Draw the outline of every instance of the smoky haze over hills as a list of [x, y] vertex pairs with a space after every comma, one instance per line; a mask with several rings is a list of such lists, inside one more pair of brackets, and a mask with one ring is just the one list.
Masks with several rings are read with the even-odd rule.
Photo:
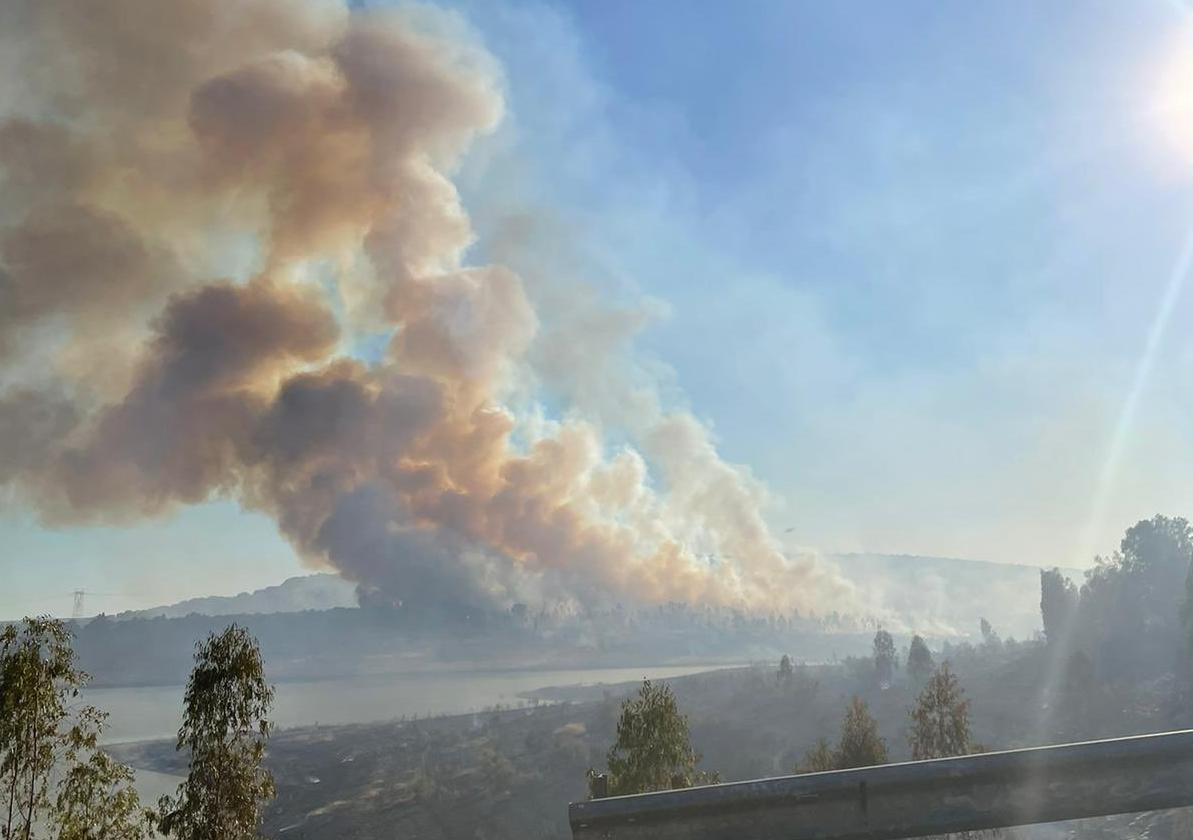
[[292, 578], [277, 586], [227, 597], [208, 597], [81, 622], [77, 630], [80, 659], [101, 685], [173, 684], [183, 679], [194, 640], [234, 622], [245, 624], [260, 639], [276, 679], [296, 679], [446, 670], [556, 668], [582, 663], [589, 667], [749, 662], [789, 653], [808, 662], [825, 662], [868, 652], [875, 628], [886, 627], [905, 645], [913, 632], [938, 642], [979, 640], [979, 619], [984, 617], [1003, 638], [1031, 639], [1039, 633], [1040, 571], [1036, 568], [965, 560], [881, 554], [842, 554], [824, 558], [876, 608], [873, 613], [774, 613], [763, 616], [730, 609], [674, 603], [654, 606], [628, 605], [569, 610], [551, 602], [519, 603], [507, 609], [410, 603], [399, 606], [331, 573]]
[[[873, 607], [871, 615], [891, 626], [937, 637], [976, 636], [976, 617], [985, 617], [1003, 635], [1029, 639], [1040, 627], [1038, 604], [1039, 568], [964, 559], [869, 553], [828, 554], [825, 559], [838, 567], [841, 573]], [[182, 617], [195, 613], [206, 615], [246, 615], [357, 607], [357, 586], [335, 574], [323, 573], [291, 578], [278, 585], [236, 595], [194, 598], [168, 605], [119, 613], [116, 619]], [[1072, 580], [1081, 581], [1081, 570], [1063, 570]]]
[[938, 642], [979, 639], [979, 619], [984, 617], [1003, 638], [1031, 639], [1039, 634], [1040, 570], [1030, 567], [957, 559], [878, 554], [839, 554], [824, 558], [875, 610], [867, 613], [775, 613], [767, 615], [676, 603], [656, 606], [622, 605], [575, 610], [547, 602], [515, 604], [504, 610], [477, 605], [409, 604], [398, 606], [333, 573], [291, 578], [278, 585], [230, 596], [212, 596], [82, 621], [77, 628], [80, 659], [99, 685], [175, 684], [184, 678], [194, 640], [238, 621], [259, 637], [278, 680], [435, 670], [554, 668], [583, 663], [588, 667], [748, 662], [789, 654], [814, 663], [867, 653], [875, 627], [887, 627], [905, 644], [913, 632]]
[[[644, 686], [558, 668], [559, 661], [599, 663], [636, 654], [646, 674], [664, 657], [699, 657], [701, 674], [652, 678], [654, 687], [666, 682], [702, 765], [728, 781], [841, 768], [863, 733], [870, 763], [885, 763], [1187, 728], [1193, 721], [1188, 664], [1193, 635], [1193, 528], [1183, 519], [1158, 516], [1129, 528], [1115, 554], [1101, 560], [1077, 589], [1055, 572], [960, 560], [889, 555], [844, 555], [841, 568], [888, 581], [886, 592], [902, 597], [896, 586], [1001, 597], [1030, 579], [1025, 609], [1035, 611], [1046, 632], [1015, 642], [987, 627], [980, 640], [934, 640], [918, 649], [904, 634], [853, 631], [826, 623], [710, 611], [676, 605], [575, 615], [532, 614], [529, 610], [455, 616], [381, 606], [243, 617], [266, 651], [281, 695], [328, 698], [339, 708], [352, 688], [380, 686], [393, 700], [407, 686], [444, 673], [345, 673], [350, 648], [367, 667], [424, 662], [442, 670], [454, 660], [476, 670], [495, 667], [495, 653], [517, 648], [544, 682], [488, 707], [441, 715], [384, 705], [372, 719], [323, 720], [324, 705], [299, 724], [276, 731], [267, 758], [279, 781], [279, 795], [266, 817], [267, 830], [325, 840], [346, 837], [416, 836], [445, 840], [475, 836], [477, 825], [496, 840], [569, 837], [564, 803], [587, 797], [589, 770], [611, 764], [609, 750], [634, 707], [621, 704]], [[193, 615], [176, 619], [98, 619], [81, 628], [79, 643], [83, 661], [110, 676], [127, 663], [163, 654], [182, 661], [188, 639], [229, 619]], [[1193, 810], [1149, 812], [1003, 832], [1007, 840], [1187, 840], [1193, 827]], [[113, 746], [114, 754], [139, 766], [178, 774], [187, 768], [172, 739]], [[320, 660], [312, 673], [333, 691], [320, 692], [293, 670], [300, 657]], [[755, 653], [753, 662], [717, 669], [745, 650]], [[957, 746], [924, 744], [942, 730]], [[98, 658], [136, 644], [138, 656]], [[116, 688], [108, 697], [130, 698], [137, 689]], [[785, 645], [795, 660], [766, 654]]]
[[[954, 558], [867, 553], [828, 554], [846, 579], [853, 583], [867, 603], [873, 605], [872, 614], [886, 618], [888, 624], [935, 637], [977, 636], [977, 620], [984, 616], [1002, 635], [1028, 639], [1040, 629], [1039, 601], [1040, 567]], [[1085, 572], [1077, 569], [1061, 569], [1064, 575], [1079, 584]]]

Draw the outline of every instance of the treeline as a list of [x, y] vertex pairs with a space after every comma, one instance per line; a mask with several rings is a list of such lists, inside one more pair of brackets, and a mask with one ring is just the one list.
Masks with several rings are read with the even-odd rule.
[[1138, 682], [1171, 673], [1187, 683], [1193, 630], [1193, 527], [1183, 518], [1158, 515], [1128, 528], [1117, 551], [1107, 557], [1098, 557], [1079, 587], [1055, 569], [1041, 572], [1041, 613], [1046, 643], [1065, 670], [1087, 671], [1100, 682]]
[[179, 618], [114, 618], [102, 615], [73, 625], [76, 652], [83, 668], [96, 675], [98, 685], [180, 684], [186, 677], [186, 663], [194, 641], [234, 623], [247, 627], [256, 637], [277, 678], [303, 678], [352, 675], [369, 660], [368, 668], [385, 667], [384, 657], [401, 653], [406, 667], [411, 654], [421, 653], [440, 662], [515, 659], [520, 657], [540, 662], [553, 657], [570, 666], [581, 655], [595, 665], [605, 661], [618, 664], [696, 657], [711, 659], [740, 657], [743, 650], [800, 646], [812, 656], [828, 659], [833, 653], [864, 650], [866, 634], [823, 636], [812, 621], [794, 616], [749, 616], [733, 611], [666, 605], [638, 610], [611, 610], [573, 614], [552, 610], [534, 611], [519, 603], [509, 610], [419, 609], [366, 600], [361, 608], [233, 616], [191, 615]]
[[429, 651], [441, 643], [450, 641], [527, 639], [527, 634], [510, 615], [475, 614], [466, 616], [380, 608], [337, 608], [329, 610], [235, 616], [210, 616], [195, 614], [180, 618], [115, 619], [103, 615], [74, 627], [78, 657], [84, 668], [95, 674], [100, 685], [179, 684], [186, 678], [186, 665], [195, 639], [220, 631], [233, 622], [249, 629], [280, 677], [343, 675], [364, 659], [408, 650], [422, 642]]
[[[1023, 746], [1025, 738], [1059, 741], [1124, 734], [1128, 730], [1187, 723], [1193, 715], [1193, 528], [1185, 519], [1158, 515], [1129, 527], [1113, 555], [1098, 558], [1079, 587], [1055, 569], [1041, 572], [1041, 614], [1045, 634], [1031, 642], [1004, 641], [986, 619], [979, 619], [981, 643], [943, 646], [940, 665], [925, 640], [916, 634], [901, 652], [892, 634], [880, 628], [873, 637], [871, 656], [848, 659], [841, 666], [857, 689], [839, 709], [840, 728], [834, 740], [821, 736], [794, 769], [798, 772], [823, 771], [886, 763], [892, 753], [865, 698], [883, 697], [888, 710], [891, 697], [915, 697], [906, 714], [906, 750], [914, 760], [963, 755], [985, 750], [973, 735], [970, 701], [950, 660], [964, 663], [969, 672], [982, 677], [982, 702], [999, 705], [996, 747]], [[638, 696], [622, 706], [605, 773], [589, 773], [593, 795], [629, 793], [685, 786], [703, 777], [696, 771], [699, 755], [688, 738], [688, 722], [667, 686], [644, 683]], [[805, 686], [792, 697], [815, 698], [816, 682], [784, 655], [774, 676], [781, 686]]]
[[243, 628], [233, 625], [196, 646], [175, 747], [187, 755], [188, 774], [174, 796], [163, 796], [155, 806], [143, 806], [133, 785], [133, 770], [114, 760], [98, 746], [107, 714], [78, 700], [89, 676], [78, 667], [69, 627], [51, 618], [33, 618], [4, 628], [0, 635], [0, 840], [142, 840], [157, 835], [189, 840], [249, 840], [258, 836], [263, 804], [274, 795], [273, 777], [262, 767], [274, 691], [265, 681], [258, 642]]
[[[698, 768], [702, 758], [692, 745], [688, 718], [682, 711], [669, 685], [645, 680], [636, 696], [623, 702], [616, 724], [616, 738], [606, 757], [606, 771], [587, 770], [590, 797], [596, 798], [680, 788], [721, 781], [718, 771]], [[972, 739], [969, 699], [948, 662], [933, 666], [930, 653], [918, 635], [909, 655], [909, 674], [925, 675], [913, 706], [908, 711], [908, 744], [913, 760], [965, 755], [986, 750]], [[889, 747], [866, 703], [859, 695], [853, 695], [844, 711], [836, 743], [822, 736], [792, 772], [810, 773], [879, 765], [889, 762]], [[878, 679], [888, 678], [894, 649], [890, 634], [880, 630], [874, 639], [875, 655], [873, 661]], [[776, 679], [785, 688], [806, 677], [797, 673], [788, 656], [782, 657]]]

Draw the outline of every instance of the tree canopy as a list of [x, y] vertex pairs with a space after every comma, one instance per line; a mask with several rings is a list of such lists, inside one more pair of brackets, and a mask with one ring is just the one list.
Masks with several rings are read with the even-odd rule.
[[836, 754], [836, 762], [838, 769], [845, 769], [882, 764], [888, 762], [888, 750], [885, 740], [879, 735], [877, 722], [870, 713], [867, 705], [861, 698], [854, 696], [849, 704], [842, 724], [841, 735]]
[[889, 684], [893, 677], [894, 671], [897, 665], [897, 657], [895, 645], [893, 638], [889, 632], [880, 629], [876, 632], [873, 642], [873, 653], [877, 677], [880, 683]]
[[1183, 599], [1193, 558], [1193, 527], [1183, 518], [1158, 515], [1148, 520], [1142, 520], [1127, 530], [1116, 553], [1111, 558], [1099, 558], [1096, 566], [1088, 572], [1080, 593], [1075, 643], [1089, 655], [1100, 669], [1130, 679], [1171, 665], [1182, 645], [1181, 614], [1188, 611]]
[[0, 840], [30, 840], [51, 836], [59, 840], [141, 840], [149, 834], [150, 813], [142, 808], [132, 783], [132, 772], [97, 748], [106, 715], [94, 707], [76, 702], [88, 676], [76, 666], [70, 629], [62, 621], [40, 616], [0, 629]]
[[177, 749], [190, 752], [188, 775], [174, 797], [162, 797], [162, 831], [182, 840], [248, 840], [258, 837], [262, 805], [274, 795], [273, 777], [261, 766], [271, 725], [268, 717], [274, 692], [265, 679], [261, 655], [255, 639], [243, 627], [233, 625], [196, 646], [195, 663], [184, 697], [184, 718], [178, 734]]
[[1078, 600], [1078, 591], [1076, 585], [1062, 574], [1058, 568], [1040, 570], [1041, 586], [1041, 615], [1046, 643], [1050, 645], [1059, 644], [1066, 633], [1070, 632], [1077, 608]]
[[921, 692], [911, 713], [911, 728], [909, 737], [913, 760], [928, 759], [969, 754], [972, 750], [969, 715], [970, 704], [948, 662], [944, 662], [931, 677]]
[[688, 720], [680, 711], [674, 694], [668, 685], [644, 680], [637, 697], [624, 701], [616, 727], [617, 737], [607, 756], [608, 775], [607, 794], [612, 796], [687, 787], [716, 780], [716, 776], [696, 770], [701, 758], [691, 747]]
[[134, 774], [130, 768], [114, 760], [97, 745], [106, 720], [106, 713], [85, 706], [77, 723], [67, 732], [65, 774], [60, 783], [54, 805], [55, 840], [141, 840], [150, 836], [156, 816], [152, 810], [142, 807], [134, 785]]
[[789, 685], [792, 681], [794, 673], [791, 658], [785, 653], [781, 658], [777, 674], [777, 682], [781, 685]]
[[821, 737], [812, 749], [806, 754], [797, 771], [803, 773], [832, 771], [838, 769], [837, 756], [835, 751], [826, 738]]
[[907, 674], [917, 683], [921, 683], [931, 675], [934, 665], [932, 654], [925, 640], [919, 635], [914, 635], [910, 644], [907, 661]]

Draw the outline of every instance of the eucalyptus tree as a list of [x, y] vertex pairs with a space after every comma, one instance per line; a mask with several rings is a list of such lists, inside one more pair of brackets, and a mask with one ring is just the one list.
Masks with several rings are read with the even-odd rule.
[[150, 813], [142, 808], [134, 788], [132, 771], [100, 750], [98, 743], [107, 715], [78, 699], [88, 677], [76, 664], [71, 629], [60, 620], [38, 616], [0, 629], [0, 840], [31, 840], [50, 837], [56, 840], [143, 840], [151, 827]]
[[259, 836], [263, 806], [275, 793], [273, 777], [263, 766], [266, 744], [272, 725], [268, 717], [275, 693], [265, 679], [263, 663], [258, 643], [246, 629], [234, 624], [197, 645], [194, 665], [184, 696], [184, 718], [178, 734], [176, 749], [189, 753], [188, 775], [174, 796], [160, 799], [160, 828], [163, 833], [185, 840], [250, 840]]

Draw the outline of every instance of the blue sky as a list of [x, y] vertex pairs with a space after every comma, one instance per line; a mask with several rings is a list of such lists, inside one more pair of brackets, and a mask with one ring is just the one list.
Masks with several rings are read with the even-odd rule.
[[[1193, 129], [1150, 115], [1182, 48], [1193, 52], [1186, 12], [1174, 2], [996, 3], [712, 2], [476, 3], [456, 7], [505, 68], [510, 115], [502, 129], [477, 149], [459, 179], [480, 235], [478, 258], [513, 213], [550, 217], [566, 239], [568, 265], [614, 299], [647, 300], [659, 315], [638, 340], [643, 353], [670, 372], [674, 395], [714, 426], [724, 454], [764, 479], [778, 497], [770, 521], [798, 544], [832, 550], [911, 552], [1040, 564], [1085, 565], [1096, 551], [1110, 551], [1127, 524], [1157, 512], [1193, 516], [1193, 340], [1193, 292], [1177, 297], [1115, 460], [1113, 439], [1165, 291], [1193, 223]], [[1, 610], [69, 610], [69, 589], [94, 589], [93, 608], [112, 610], [269, 584], [301, 569], [268, 522], [221, 501], [136, 528], [46, 532], [17, 510], [0, 522]]]

